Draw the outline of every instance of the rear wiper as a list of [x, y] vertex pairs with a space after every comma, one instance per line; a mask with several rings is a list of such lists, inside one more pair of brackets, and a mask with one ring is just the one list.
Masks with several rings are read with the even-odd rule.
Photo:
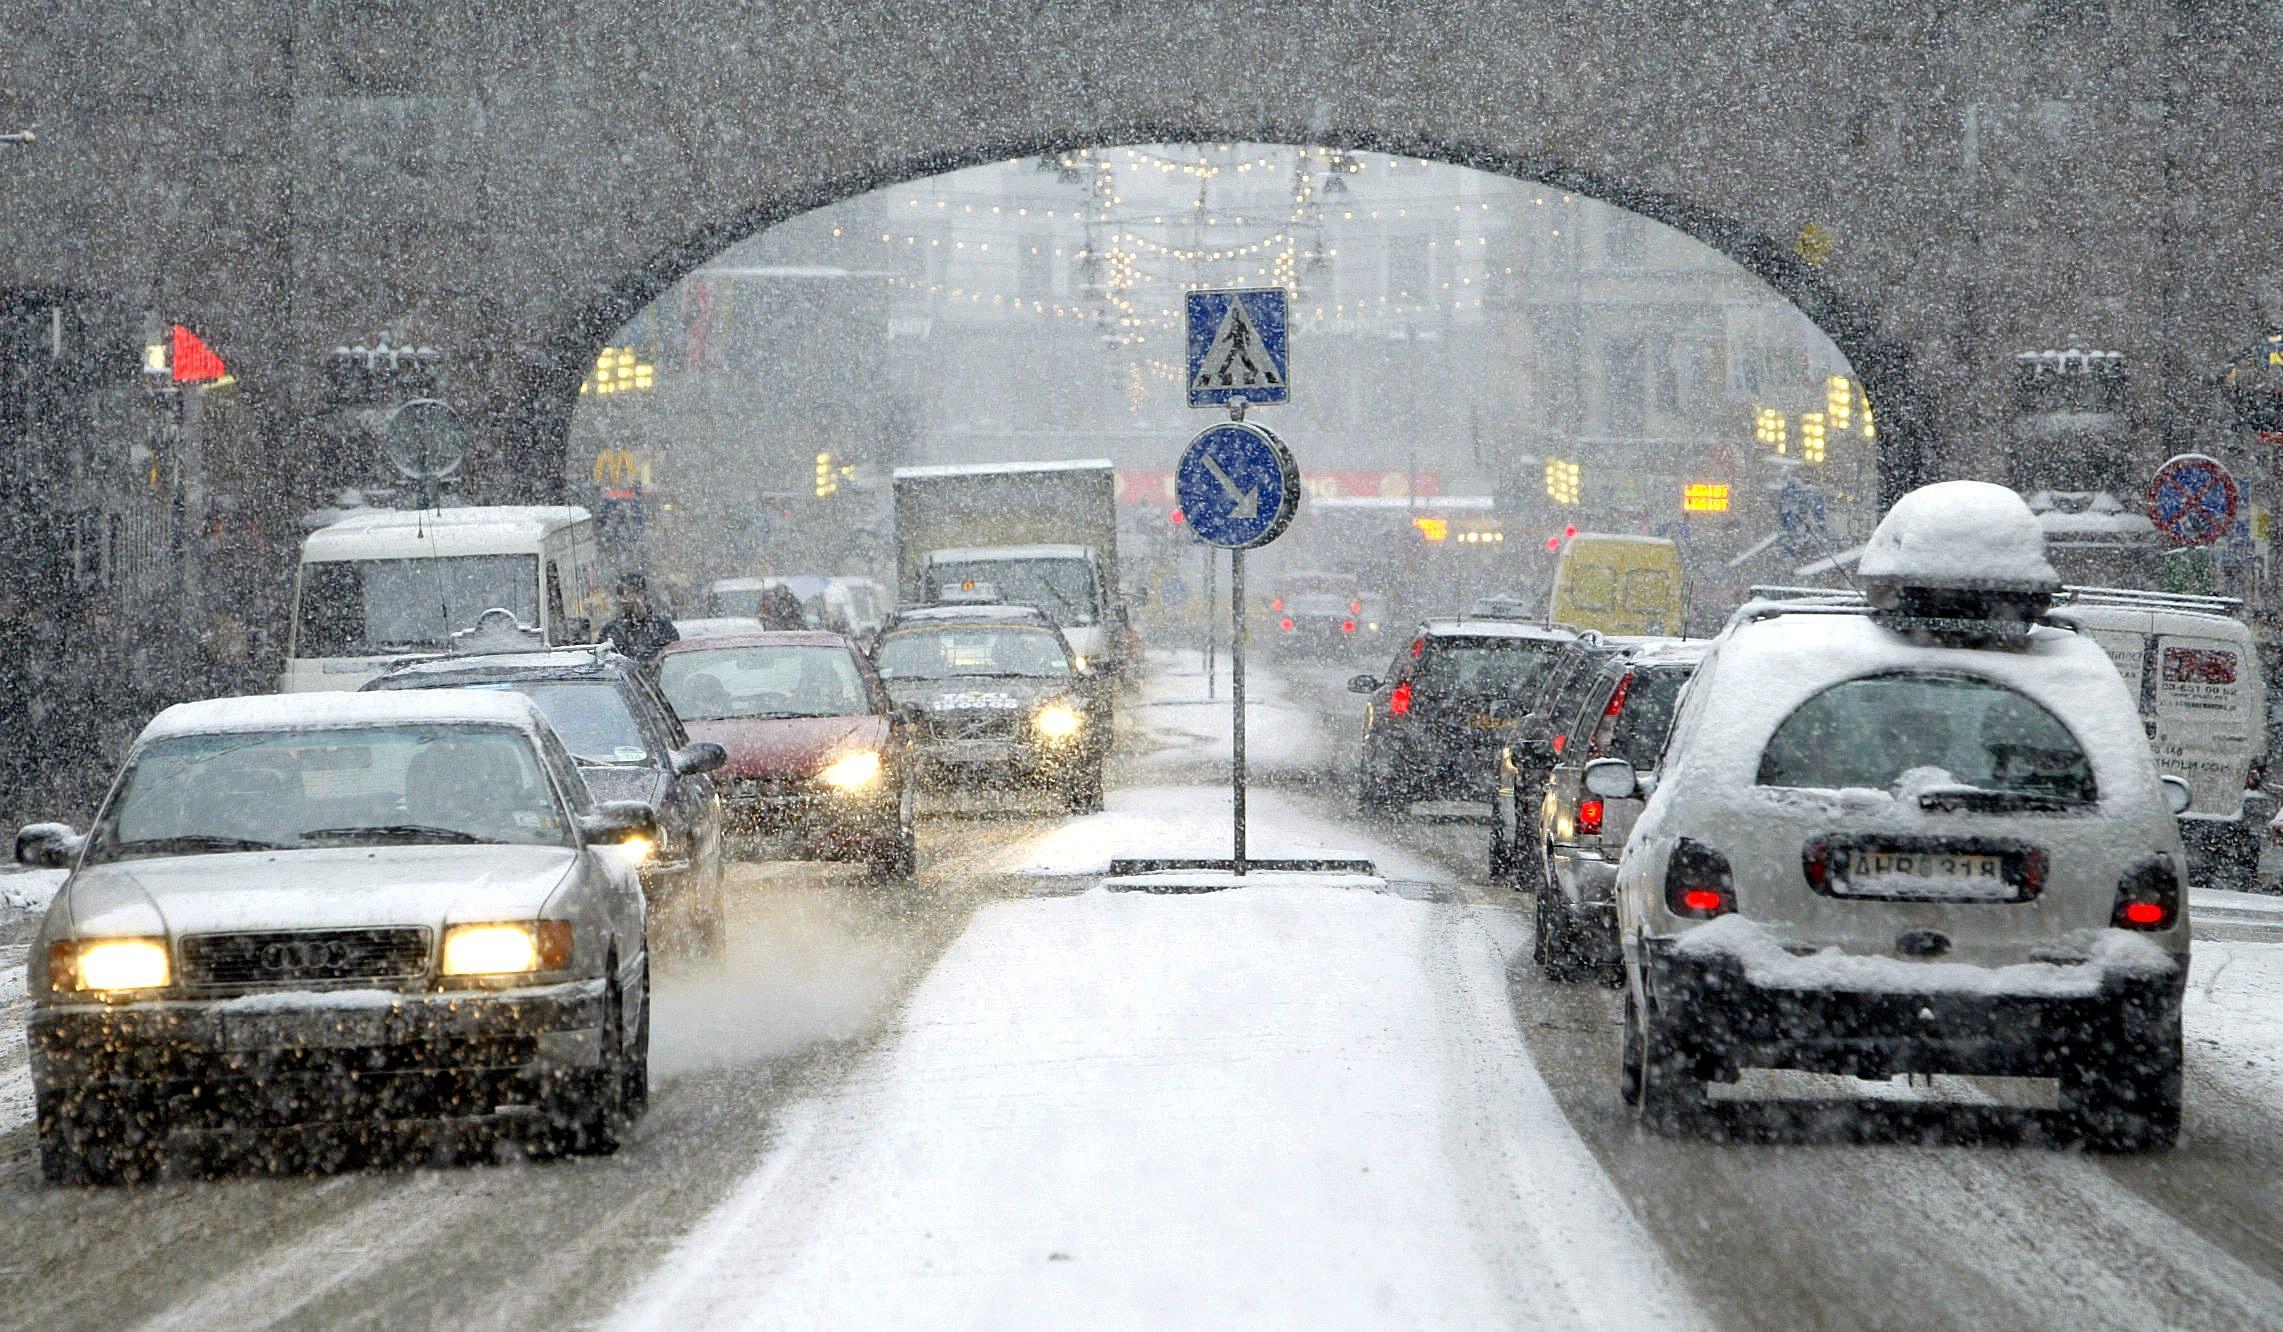
[[287, 849], [286, 844], [230, 836], [199, 834], [185, 834], [168, 837], [121, 842], [114, 847], [119, 852], [186, 851], [249, 851]]
[[1917, 797], [1921, 810], [1937, 812], [1975, 812], [1979, 813], [2038, 812], [2058, 813], [2088, 806], [2094, 802], [2076, 798], [2040, 793], [1957, 786], [1925, 790]]
[[329, 828], [304, 831], [299, 836], [312, 841], [342, 840], [370, 837], [394, 840], [439, 841], [460, 844], [491, 844], [498, 840], [455, 829], [420, 824], [391, 824]]

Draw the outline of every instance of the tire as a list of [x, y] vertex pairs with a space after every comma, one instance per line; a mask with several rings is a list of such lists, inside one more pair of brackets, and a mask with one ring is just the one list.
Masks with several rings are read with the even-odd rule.
[[[632, 1077], [624, 1047], [624, 1010], [615, 981], [608, 990], [601, 1056], [597, 1067], [572, 1071], [561, 1076], [545, 1102], [545, 1123], [539, 1128], [539, 1145], [543, 1155], [597, 1156], [614, 1154], [620, 1147], [630, 1118], [625, 1096]], [[615, 958], [608, 965], [615, 971]]]
[[1684, 1135], [1694, 1132], [1701, 1124], [1709, 1105], [1706, 1088], [1693, 1063], [1652, 1009], [1645, 1012], [1628, 990], [1625, 1009], [1625, 1045], [1621, 1067], [1621, 1096], [1635, 1109], [1642, 1126], [1662, 1135]]
[[2178, 1140], [2182, 1098], [2182, 1050], [2180, 1029], [2176, 1023], [2154, 1043], [2119, 1043], [2109, 1062], [2072, 1068], [2061, 1080], [2061, 1103], [2072, 1115], [2087, 1146], [2099, 1151], [2132, 1152], [2171, 1148]]
[[1567, 909], [1558, 887], [1542, 882], [1535, 891], [1535, 922], [1539, 943], [1533, 953], [1547, 979], [1560, 983], [1571, 983], [1579, 979], [1581, 970]]
[[634, 1054], [626, 1061], [620, 1103], [629, 1126], [647, 1112], [649, 1101], [650, 1040], [652, 1007], [649, 968], [645, 962], [642, 986], [643, 997], [642, 1014], [639, 1020]]
[[1101, 813], [1106, 804], [1102, 765], [1097, 761], [1081, 768], [1076, 777], [1065, 787], [1064, 804], [1069, 811], [1081, 814]]
[[917, 855], [913, 788], [907, 781], [899, 798], [897, 828], [878, 843], [868, 861], [868, 868], [874, 877], [885, 880], [906, 880], [916, 871]]
[[1399, 804], [1386, 781], [1375, 776], [1368, 753], [1359, 765], [1357, 783], [1357, 802], [1359, 812], [1364, 816], [1392, 820], [1400, 811]]
[[1503, 882], [1514, 876], [1517, 869], [1512, 849], [1506, 837], [1495, 807], [1490, 827], [1487, 869], [1489, 881], [1494, 884]]

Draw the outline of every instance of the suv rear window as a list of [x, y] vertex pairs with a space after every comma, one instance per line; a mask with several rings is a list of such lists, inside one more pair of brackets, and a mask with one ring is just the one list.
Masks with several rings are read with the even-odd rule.
[[1474, 699], [1528, 694], [1539, 686], [1567, 641], [1554, 639], [1430, 637], [1419, 671], [1420, 686], [1433, 695]]
[[1972, 789], [1965, 794], [2024, 797], [2073, 804], [2095, 802], [2097, 792], [2088, 755], [2063, 723], [2048, 710], [2017, 692], [1986, 678], [1948, 672], [1894, 672], [1848, 680], [1811, 697], [1778, 727], [1763, 752], [1757, 778], [1759, 785], [1819, 789], [1858, 788], [1890, 790], [1915, 774], [1917, 785]]
[[1670, 728], [1680, 691], [1691, 673], [1688, 668], [1636, 668], [1631, 671], [1624, 702], [1609, 733], [1597, 737], [1595, 755], [1622, 757], [1639, 769], [1651, 768], [1659, 755]]

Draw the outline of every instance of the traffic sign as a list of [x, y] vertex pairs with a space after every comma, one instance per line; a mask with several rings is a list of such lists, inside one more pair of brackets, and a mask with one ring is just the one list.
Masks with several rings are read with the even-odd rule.
[[441, 400], [424, 398], [407, 401], [390, 413], [383, 428], [385, 457], [404, 477], [415, 480], [437, 480], [451, 476], [462, 465], [466, 454], [465, 431], [450, 407]]
[[1295, 515], [1301, 491], [1298, 468], [1288, 448], [1268, 430], [1250, 422], [1226, 422], [1201, 431], [1187, 446], [1176, 469], [1176, 492], [1187, 526], [1200, 540], [1215, 546], [1240, 550], [1265, 545], [1280, 536]]
[[2210, 545], [2225, 535], [2237, 515], [2241, 495], [2229, 470], [2217, 460], [2202, 454], [2181, 454], [2169, 460], [2158, 469], [2149, 488], [2149, 516], [2160, 531], [2172, 539], [2187, 545]]
[[1232, 403], [1273, 404], [1289, 402], [1288, 303], [1285, 288], [1190, 291], [1185, 298], [1188, 401], [1191, 407], [1214, 407]]

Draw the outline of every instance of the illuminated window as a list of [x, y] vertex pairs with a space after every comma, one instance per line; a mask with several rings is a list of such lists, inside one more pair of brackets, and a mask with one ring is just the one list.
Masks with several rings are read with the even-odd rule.
[[1544, 482], [1546, 494], [1557, 504], [1576, 505], [1580, 503], [1582, 488], [1582, 468], [1577, 462], [1549, 458], [1545, 463]]
[[1825, 441], [1826, 433], [1824, 413], [1803, 413], [1800, 417], [1800, 437], [1802, 445], [1802, 457], [1810, 463], [1821, 463], [1825, 461]]
[[1757, 409], [1755, 421], [1755, 435], [1758, 442], [1779, 454], [1787, 453], [1788, 431], [1786, 416], [1780, 410], [1762, 407]]
[[1846, 376], [1829, 376], [1827, 380], [1827, 403], [1825, 416], [1829, 428], [1834, 431], [1842, 431], [1850, 427], [1855, 393], [1851, 382]]
[[1425, 541], [1433, 543], [1447, 541], [1449, 534], [1449, 520], [1440, 517], [1420, 516], [1413, 519], [1413, 524], [1421, 534]]

